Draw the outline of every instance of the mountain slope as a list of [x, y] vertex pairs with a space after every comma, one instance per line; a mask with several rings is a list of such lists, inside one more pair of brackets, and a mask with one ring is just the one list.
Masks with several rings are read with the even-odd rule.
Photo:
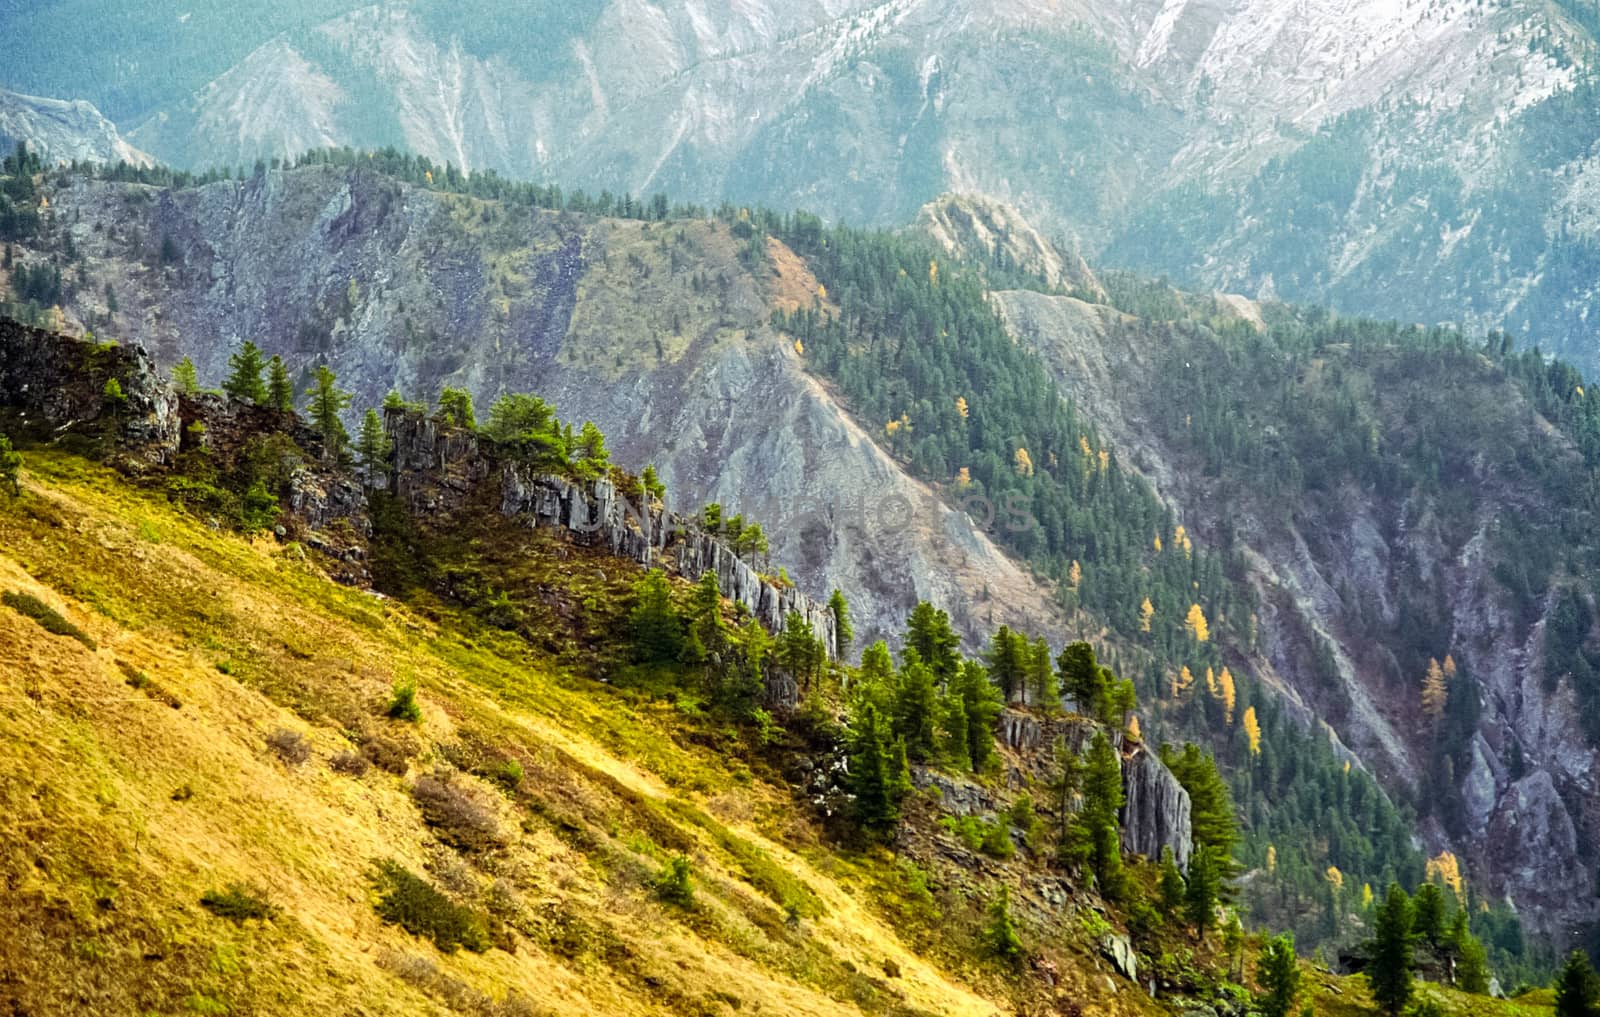
[[[801, 588], [821, 598], [838, 585], [856, 606], [863, 638], [891, 634], [919, 598], [949, 603], [969, 637], [1002, 622], [1049, 633], [1060, 629], [1047, 586], [1006, 557], [966, 516], [952, 510], [879, 448], [803, 368], [802, 359], [770, 326], [771, 310], [813, 300], [818, 285], [806, 266], [773, 239], [753, 271], [728, 225], [711, 221], [648, 222], [577, 215], [434, 192], [361, 168], [313, 167], [190, 188], [160, 190], [80, 179], [51, 195], [57, 222], [67, 222], [92, 284], [69, 286], [63, 304], [72, 321], [146, 346], [168, 364], [190, 355], [209, 385], [221, 380], [237, 342], [248, 336], [296, 366], [296, 389], [307, 386], [312, 363], [328, 362], [362, 407], [376, 405], [390, 388], [431, 399], [444, 384], [466, 387], [486, 404], [504, 391], [537, 391], [565, 414], [595, 420], [625, 461], [656, 464], [676, 509], [688, 513], [713, 500], [764, 525]], [[40, 265], [51, 258], [42, 242], [21, 263]]]
[[[1320, 0], [1291, 9], [1263, 0], [929, 5], [915, 0], [830, 4], [590, 3], [542, 15], [492, 5], [296, 3], [224, 28], [163, 1], [144, 0], [134, 24], [107, 26], [113, 71], [67, 81], [47, 59], [62, 23], [83, 23], [78, 0], [0, 16], [28, 56], [14, 85], [55, 94], [85, 94], [136, 127], [132, 141], [175, 165], [243, 165], [321, 145], [396, 146], [459, 166], [627, 192], [800, 207], [856, 222], [901, 223], [943, 191], [986, 192], [1016, 205], [1052, 230], [1081, 240], [1096, 260], [1171, 275], [1192, 286], [1323, 303], [1387, 317], [1512, 329], [1524, 342], [1558, 349], [1593, 370], [1597, 355], [1582, 323], [1592, 294], [1593, 84], [1596, 18], [1587, 2], [1444, 3]], [[192, 53], [187, 71], [151, 71], [148, 52]]]
[[144, 166], [153, 164], [150, 157], [126, 142], [117, 131], [116, 126], [107, 120], [90, 104], [84, 101], [67, 102], [0, 91], [0, 150], [10, 153], [22, 142], [52, 160], [109, 163], [123, 162]]

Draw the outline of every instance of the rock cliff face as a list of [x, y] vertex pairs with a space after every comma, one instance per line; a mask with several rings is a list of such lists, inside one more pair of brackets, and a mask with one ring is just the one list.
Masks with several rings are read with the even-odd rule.
[[[1158, 861], [1165, 849], [1170, 849], [1180, 867], [1186, 868], [1193, 849], [1190, 796], [1162, 760], [1143, 744], [1122, 739], [1120, 757], [1124, 802], [1120, 818], [1122, 850]], [[1020, 756], [1030, 779], [1048, 779], [1053, 762], [1053, 747], [1059, 739], [1069, 751], [1083, 753], [1093, 736], [1096, 726], [1077, 716], [1048, 720], [1024, 711], [1006, 710], [999, 719], [998, 741]]]
[[81, 100], [69, 101], [31, 96], [0, 90], [0, 152], [9, 155], [18, 142], [24, 142], [51, 161], [88, 161], [104, 163], [126, 162], [133, 165], [151, 165], [151, 158], [125, 141], [116, 129], [91, 103]]
[[[130, 461], [154, 467], [168, 462], [177, 451], [180, 423], [177, 398], [157, 373], [150, 357], [142, 348], [71, 340], [0, 318], [0, 405], [16, 422], [21, 433], [40, 439], [55, 437], [70, 430], [99, 435], [110, 433], [122, 435], [127, 443], [122, 450]], [[107, 384], [115, 380], [121, 399], [108, 394]]]
[[491, 444], [462, 429], [444, 426], [420, 413], [392, 409], [385, 414], [385, 426], [396, 451], [389, 483], [414, 514], [445, 517], [469, 508], [479, 484], [497, 484], [499, 512], [530, 527], [555, 527], [583, 545], [600, 546], [645, 566], [665, 566], [691, 583], [712, 572], [724, 596], [742, 605], [771, 632], [782, 632], [791, 611], [803, 618], [833, 657], [837, 643], [835, 618], [825, 604], [793, 588], [770, 581], [722, 541], [698, 528], [694, 521], [674, 514], [640, 496], [625, 497], [611, 480], [601, 478], [585, 485], [534, 470], [497, 454]]

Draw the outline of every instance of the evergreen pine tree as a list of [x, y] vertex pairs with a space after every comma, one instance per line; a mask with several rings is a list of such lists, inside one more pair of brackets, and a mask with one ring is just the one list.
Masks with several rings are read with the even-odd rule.
[[191, 359], [186, 356], [172, 369], [172, 380], [175, 388], [182, 395], [196, 395], [199, 391], [199, 385], [196, 367]]
[[291, 413], [294, 407], [293, 387], [282, 356], [274, 355], [268, 363], [268, 375], [266, 405], [280, 413]]
[[471, 393], [465, 389], [446, 386], [441, 391], [438, 402], [438, 418], [445, 424], [470, 430], [477, 428]]
[[1191, 857], [1185, 891], [1185, 918], [1203, 943], [1207, 932], [1214, 923], [1220, 884], [1211, 849], [1203, 844], [1197, 844]]
[[376, 410], [369, 408], [365, 412], [357, 444], [357, 454], [359, 461], [369, 480], [383, 473], [387, 466], [388, 458], [392, 449], [392, 444], [384, 428], [383, 423]]
[[995, 726], [1003, 707], [998, 690], [990, 683], [982, 666], [972, 661], [966, 661], [959, 666], [952, 689], [960, 696], [968, 724], [967, 743], [973, 770], [981, 773], [993, 755]]
[[1429, 882], [1418, 887], [1412, 903], [1413, 909], [1413, 929], [1416, 936], [1431, 946], [1436, 947], [1442, 945], [1444, 933], [1445, 901], [1440, 887], [1436, 884]]
[[847, 786], [853, 796], [852, 812], [857, 825], [872, 836], [891, 840], [899, 822], [901, 801], [910, 788], [909, 773], [904, 754], [904, 744], [893, 742], [889, 727], [871, 702], [865, 703], [851, 722], [847, 739]]
[[1587, 956], [1580, 950], [1575, 950], [1570, 953], [1556, 979], [1555, 992], [1555, 1017], [1595, 1017], [1597, 1010], [1596, 1002], [1598, 994], [1596, 974]]
[[1009, 627], [1002, 624], [993, 635], [987, 657], [991, 681], [999, 688], [1004, 702], [1010, 703], [1023, 692], [1031, 661], [1030, 649], [1025, 638], [1011, 631]]
[[938, 699], [931, 670], [918, 659], [912, 651], [907, 651], [907, 659], [900, 671], [893, 707], [893, 726], [897, 735], [904, 739], [908, 755], [915, 761], [924, 762], [932, 758], [937, 746], [936, 731]]
[[1121, 859], [1119, 814], [1124, 800], [1119, 756], [1105, 732], [1099, 729], [1090, 744], [1085, 764], [1083, 786], [1083, 804], [1078, 817], [1085, 827], [1091, 865], [1102, 893], [1111, 899], [1120, 896], [1123, 879]]
[[633, 590], [635, 601], [629, 615], [629, 630], [636, 656], [642, 661], [660, 663], [677, 661], [682, 653], [683, 634], [681, 621], [672, 603], [670, 584], [664, 572], [653, 568], [636, 583]]
[[1060, 692], [1048, 643], [1041, 637], [1033, 645], [1029, 667], [1028, 688], [1030, 697], [1035, 707], [1050, 715], [1060, 710]]
[[991, 902], [989, 909], [989, 920], [985, 930], [985, 944], [992, 955], [1012, 964], [1019, 963], [1024, 951], [1022, 942], [1009, 908], [1009, 887], [1002, 886], [999, 893]]
[[1183, 908], [1185, 896], [1185, 882], [1176, 862], [1170, 846], [1164, 846], [1162, 850], [1160, 872], [1159, 892], [1162, 909], [1165, 915], [1171, 918], [1177, 917]]
[[1398, 884], [1391, 883], [1383, 903], [1378, 910], [1375, 921], [1375, 934], [1368, 966], [1365, 972], [1374, 999], [1387, 1017], [1399, 1017], [1410, 1000], [1413, 988], [1411, 968], [1413, 956], [1413, 913], [1411, 901]]
[[1290, 1017], [1301, 982], [1292, 933], [1269, 939], [1258, 960], [1257, 977], [1264, 990], [1257, 1001], [1263, 1017]]
[[604, 475], [609, 468], [609, 454], [603, 434], [592, 421], [586, 421], [582, 427], [572, 452], [574, 458], [573, 467], [578, 477], [584, 480], [594, 480]]
[[310, 401], [309, 412], [314, 425], [322, 436], [327, 454], [334, 458], [341, 458], [349, 439], [340, 417], [341, 411], [350, 405], [351, 395], [337, 388], [337, 375], [325, 364], [319, 366], [314, 377], [314, 385], [306, 394]]
[[916, 652], [922, 661], [932, 670], [937, 681], [943, 685], [952, 680], [960, 666], [960, 639], [953, 631], [947, 614], [926, 602], [918, 602], [909, 620], [905, 645]]
[[261, 349], [252, 341], [246, 340], [238, 351], [229, 357], [230, 374], [223, 384], [223, 389], [229, 396], [258, 405], [265, 404], [267, 393], [262, 375], [265, 364]]

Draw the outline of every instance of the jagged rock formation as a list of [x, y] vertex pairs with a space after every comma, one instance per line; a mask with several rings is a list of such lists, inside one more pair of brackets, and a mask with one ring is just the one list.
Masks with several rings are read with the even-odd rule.
[[[1121, 841], [1124, 852], [1158, 860], [1165, 849], [1170, 849], [1180, 867], [1186, 868], [1193, 849], [1190, 796], [1166, 765], [1143, 744], [1118, 735], [1124, 802], [1121, 814]], [[1053, 747], [1059, 739], [1069, 751], [1083, 753], [1093, 736], [1097, 726], [1075, 715], [1051, 720], [1030, 712], [1007, 710], [999, 718], [998, 741], [1022, 757], [1031, 777], [1038, 780], [1048, 779], [1053, 762]]]
[[1088, 265], [1076, 251], [1064, 251], [1046, 239], [1015, 207], [982, 195], [946, 195], [920, 209], [915, 226], [954, 256], [982, 265], [1012, 269], [1034, 276], [1052, 289], [1075, 291], [1088, 297], [1104, 299], [1105, 291]]
[[0, 90], [0, 153], [10, 154], [18, 142], [24, 142], [51, 161], [89, 161], [103, 163], [126, 162], [133, 165], [152, 165], [150, 157], [127, 142], [93, 104], [81, 99], [69, 101], [26, 95]]
[[[180, 398], [157, 374], [142, 347], [100, 346], [0, 319], [0, 408], [15, 414], [22, 429], [42, 440], [91, 426], [98, 436], [112, 439], [116, 457], [149, 468], [172, 464], [184, 451], [202, 450], [213, 464], [224, 465], [249, 449], [258, 436], [286, 430], [297, 448], [313, 450], [310, 458], [289, 453], [283, 508], [297, 538], [351, 567], [334, 570], [342, 581], [365, 581], [363, 540], [371, 531], [364, 487], [347, 471], [327, 462], [319, 435], [295, 418], [212, 394]], [[781, 632], [791, 611], [807, 621], [831, 658], [837, 645], [835, 619], [826, 604], [762, 575], [725, 543], [659, 505], [625, 498], [609, 478], [580, 484], [556, 475], [531, 471], [468, 430], [445, 426], [419, 412], [390, 410], [384, 420], [395, 451], [387, 484], [414, 515], [446, 518], [475, 508], [485, 488], [501, 514], [531, 526], [557, 526], [574, 540], [647, 565], [664, 565], [690, 582], [714, 572], [724, 597], [741, 604], [771, 632]], [[114, 379], [121, 390], [120, 400], [108, 398], [105, 386]]]
[[770, 631], [781, 632], [791, 611], [804, 618], [832, 657], [836, 644], [836, 621], [825, 603], [765, 577], [716, 536], [703, 532], [692, 520], [674, 514], [642, 495], [627, 497], [606, 477], [582, 485], [557, 475], [536, 471], [496, 452], [492, 444], [463, 429], [445, 426], [419, 412], [392, 409], [385, 413], [386, 430], [394, 446], [393, 490], [414, 513], [447, 516], [467, 509], [478, 485], [498, 482], [500, 513], [531, 527], [557, 527], [576, 540], [648, 566], [664, 565], [687, 580], [696, 581], [707, 572], [715, 573], [723, 596], [742, 605]]
[[[1159, 333], [1109, 308], [1020, 290], [994, 294], [1015, 336], [1040, 351], [1061, 387], [1096, 420], [1124, 463], [1143, 473], [1189, 528], [1209, 542], [1234, 542], [1258, 598], [1259, 651], [1249, 670], [1304, 718], [1349, 748], [1350, 758], [1398, 787], [1420, 788], [1429, 775], [1431, 739], [1415, 695], [1417, 676], [1397, 674], [1395, 637], [1360, 636], [1378, 624], [1400, 632], [1401, 605], [1425, 597], [1446, 612], [1439, 657], [1447, 652], [1480, 684], [1482, 714], [1469, 752], [1470, 768], [1453, 774], [1465, 809], [1463, 832], [1451, 833], [1435, 818], [1422, 826], [1428, 851], [1452, 850], [1497, 893], [1514, 902], [1528, 928], [1559, 935], [1596, 915], [1589, 877], [1594, 868], [1595, 767], [1600, 756], [1585, 738], [1571, 685], [1548, 687], [1542, 635], [1556, 598], [1534, 603], [1531, 619], [1515, 606], [1497, 571], [1494, 535], [1504, 513], [1539, 514], [1537, 495], [1485, 465], [1469, 468], [1454, 483], [1471, 494], [1472, 513], [1450, 525], [1427, 494], [1385, 500], [1351, 484], [1286, 507], [1207, 476], [1164, 438], [1145, 399], [1161, 361]], [[1539, 435], [1548, 427], [1485, 363], [1455, 379], [1463, 405], [1494, 409], [1496, 436]], [[1506, 762], [1515, 753], [1531, 772], [1518, 779]], [[1319, 672], [1319, 655], [1331, 663]]]
[[[76, 341], [0, 318], [0, 404], [24, 434], [45, 439], [70, 430], [113, 432], [124, 436], [122, 451], [128, 459], [147, 465], [167, 464], [178, 449], [180, 421], [176, 396], [160, 378], [149, 355], [141, 347]], [[121, 399], [108, 392], [107, 384], [115, 379]]]

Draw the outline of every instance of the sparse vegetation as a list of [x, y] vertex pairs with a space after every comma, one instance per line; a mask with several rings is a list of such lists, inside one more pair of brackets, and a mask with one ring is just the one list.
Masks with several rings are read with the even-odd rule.
[[76, 640], [92, 651], [98, 648], [96, 642], [84, 632], [54, 609], [35, 596], [23, 591], [9, 591], [0, 596], [0, 603], [35, 621], [48, 632]]
[[462, 947], [474, 952], [483, 952], [490, 947], [487, 921], [484, 915], [458, 904], [427, 881], [392, 861], [380, 861], [376, 866], [372, 881], [378, 897], [375, 908], [385, 921], [401, 926], [412, 934], [429, 938], [442, 952], [451, 953]]
[[305, 762], [310, 758], [312, 751], [310, 743], [303, 734], [287, 728], [277, 728], [267, 736], [266, 744], [280, 759], [292, 766], [296, 766]]
[[391, 698], [384, 711], [386, 717], [411, 723], [420, 722], [422, 714], [420, 705], [416, 700], [417, 689], [414, 681], [400, 680], [393, 686]]
[[207, 891], [200, 899], [201, 906], [216, 916], [240, 923], [249, 920], [267, 920], [276, 916], [277, 910], [268, 900], [264, 891], [251, 885], [234, 882], [223, 889]]

